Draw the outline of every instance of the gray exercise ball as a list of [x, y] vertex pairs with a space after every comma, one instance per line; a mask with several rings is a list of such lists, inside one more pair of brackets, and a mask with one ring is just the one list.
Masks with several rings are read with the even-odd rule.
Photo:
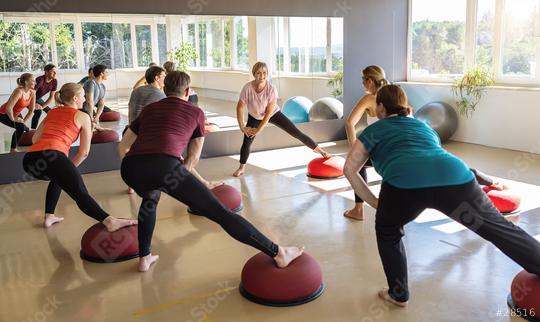
[[421, 107], [414, 115], [415, 118], [426, 122], [432, 128], [436, 131], [440, 138], [441, 142], [444, 142], [450, 138], [455, 132], [458, 126], [458, 115], [452, 106], [444, 102], [431, 102]]
[[331, 97], [324, 97], [315, 101], [312, 106], [309, 112], [309, 121], [320, 121], [334, 119], [341, 119], [343, 116], [343, 103], [335, 98]]

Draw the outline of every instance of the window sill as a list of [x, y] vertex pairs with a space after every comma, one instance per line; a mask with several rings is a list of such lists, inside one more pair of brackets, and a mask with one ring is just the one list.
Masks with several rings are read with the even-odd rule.
[[[493, 85], [486, 88], [489, 90], [493, 89], [498, 90], [525, 91], [540, 91], [540, 87], [537, 85], [525, 86], [527, 85]], [[406, 81], [397, 81], [399, 82], [394, 82], [395, 84], [414, 85], [432, 86], [443, 87], [451, 87], [454, 83], [444, 82], [440, 82]]]

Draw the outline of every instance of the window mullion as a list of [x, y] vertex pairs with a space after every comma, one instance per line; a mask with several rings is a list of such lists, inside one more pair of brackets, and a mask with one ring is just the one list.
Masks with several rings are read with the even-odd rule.
[[80, 19], [77, 16], [76, 22], [74, 22], [74, 28], [75, 44], [77, 61], [79, 68], [79, 70], [84, 71], [86, 70], [86, 67], [84, 63], [84, 47], [83, 42], [82, 27]]
[[49, 25], [51, 35], [50, 39], [51, 45], [51, 58], [54, 65], [58, 66], [58, 58], [56, 44], [56, 37], [55, 28], [57, 24], [52, 22]]
[[138, 53], [136, 37], [137, 37], [136, 32], [136, 25], [132, 23], [130, 25], [130, 30], [131, 34], [130, 38], [131, 40], [132, 58], [133, 64], [133, 68], [137, 68], [139, 66], [138, 61]]
[[504, 28], [504, 17], [503, 12], [504, 4], [504, 0], [496, 0], [495, 19], [495, 26], [493, 48], [493, 71], [495, 75], [495, 79], [498, 83], [502, 78], [502, 65], [501, 67], [502, 59], [502, 46], [504, 39], [503, 32]]
[[476, 50], [476, 46], [477, 12], [477, 0], [468, 0], [467, 3], [466, 26], [465, 27], [465, 52], [464, 50], [465, 58], [465, 71], [475, 66], [476, 59], [475, 54]]

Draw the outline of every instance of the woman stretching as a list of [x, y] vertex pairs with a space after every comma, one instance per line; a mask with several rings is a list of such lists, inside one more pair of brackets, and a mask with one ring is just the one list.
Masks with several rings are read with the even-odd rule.
[[[303, 133], [282, 113], [277, 105], [278, 94], [276, 89], [267, 79], [268, 71], [266, 63], [258, 62], [252, 67], [252, 74], [255, 78], [255, 80], [248, 82], [243, 88], [240, 94], [240, 98], [237, 104], [237, 118], [240, 130], [244, 133], [244, 137], [240, 155], [240, 163], [239, 167], [232, 175], [236, 177], [243, 175], [250, 152], [250, 148], [255, 136], [261, 132], [269, 122], [277, 126], [299, 140], [315, 152], [320, 153], [324, 158], [329, 155], [321, 148], [309, 137]], [[246, 125], [244, 126], [244, 107], [247, 106], [249, 117]]]
[[[280, 247], [267, 238], [246, 220], [223, 206], [203, 183], [190, 172], [198, 162], [204, 140], [204, 114], [201, 109], [187, 102], [189, 91], [190, 76], [183, 72], [174, 71], [167, 74], [164, 88], [167, 98], [147, 106], [136, 120], [132, 122], [119, 145], [119, 152], [122, 159], [121, 172], [123, 180], [143, 198], [141, 204], [138, 217], [139, 221], [138, 230], [139, 250], [140, 258], [138, 271], [147, 271], [153, 263], [158, 260], [158, 255], [151, 254], [151, 241], [156, 219], [156, 211], [161, 192], [164, 192], [222, 226], [232, 237], [261, 251], [274, 258], [278, 267], [286, 267], [289, 263], [302, 254], [304, 248], [294, 247]], [[187, 157], [183, 163], [179, 160], [187, 146]]]
[[[359, 136], [345, 163], [344, 172], [356, 193], [377, 210], [375, 227], [379, 252], [389, 288], [383, 289], [379, 294], [380, 298], [402, 307], [406, 306], [409, 298], [407, 267], [404, 245], [401, 240], [404, 235], [403, 226], [413, 220], [427, 208], [434, 208], [444, 213], [492, 243], [510, 258], [533, 274], [540, 275], [540, 243], [521, 229], [505, 219], [493, 205], [476, 181], [473, 173], [465, 163], [442, 148], [437, 133], [424, 122], [408, 117], [409, 108], [406, 95], [400, 87], [395, 85], [388, 85], [379, 90], [376, 97], [378, 122], [367, 127]], [[357, 172], [370, 157], [377, 172], [381, 174], [383, 181], [378, 200]]]
[[[13, 91], [7, 102], [0, 107], [0, 122], [10, 127], [15, 129], [11, 141], [11, 152], [17, 152], [17, 144], [23, 133], [30, 129], [24, 123], [32, 117], [36, 102], [34, 92], [35, 81], [33, 75], [29, 73], [23, 73], [17, 80], [18, 87]], [[28, 112], [23, 119], [21, 112], [26, 108], [28, 108]]]
[[[44, 226], [49, 227], [65, 218], [55, 216], [55, 209], [62, 190], [66, 192], [77, 204], [80, 209], [87, 215], [103, 223], [109, 231], [114, 231], [125, 226], [136, 224], [137, 220], [123, 219], [118, 219], [107, 214], [88, 193], [77, 167], [84, 161], [89, 152], [92, 133], [90, 118], [86, 113], [79, 111], [84, 101], [84, 92], [80, 84], [66, 83], [56, 95], [58, 107], [50, 111], [45, 119], [39, 126], [33, 137], [33, 144], [28, 153], [24, 156], [23, 165], [25, 171], [37, 179], [50, 180], [47, 190], [46, 196]], [[80, 134], [80, 145], [77, 153], [72, 160], [68, 159], [70, 145], [75, 141]]]
[[[366, 94], [360, 99], [352, 110], [346, 121], [345, 130], [346, 128], [347, 138], [351, 148], [353, 147], [356, 141], [356, 132], [355, 127], [365, 113], [367, 115], [367, 122], [368, 126], [374, 123], [379, 119], [376, 116], [376, 106], [375, 97], [378, 90], [383, 86], [388, 85], [388, 81], [386, 79], [384, 70], [381, 67], [374, 65], [365, 68], [362, 72], [362, 76], [363, 86]], [[356, 220], [363, 220], [364, 217], [363, 212], [364, 201], [355, 192], [355, 205], [352, 209], [345, 211], [344, 216]], [[368, 159], [365, 165], [361, 168], [359, 173], [365, 182], [367, 182], [367, 174], [366, 169], [368, 166], [372, 166], [371, 161]]]

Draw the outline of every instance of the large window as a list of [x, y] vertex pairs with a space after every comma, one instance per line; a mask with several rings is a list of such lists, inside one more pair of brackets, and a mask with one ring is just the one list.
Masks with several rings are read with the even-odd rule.
[[314, 73], [326, 73], [338, 71], [342, 68], [343, 54], [343, 18], [332, 18], [318, 17], [314, 18], [294, 17], [274, 17], [274, 41], [276, 45], [276, 70], [285, 72], [305, 74]]
[[158, 46], [159, 64], [162, 65], [168, 60], [167, 57], [167, 31], [166, 24], [157, 24], [158, 40]]
[[53, 14], [42, 15], [14, 14], [6, 13], [0, 21], [0, 72], [11, 72], [15, 73], [42, 70], [46, 64], [53, 63], [61, 70], [84, 70], [97, 64], [106, 64], [110, 69], [125, 68], [146, 68], [156, 57], [162, 65], [167, 59], [168, 44], [166, 18], [158, 16], [153, 17], [92, 15], [64, 15], [60, 17]]
[[437, 77], [440, 75], [458, 75], [464, 72], [466, 8], [466, 0], [439, 1], [427, 0], [413, 0], [412, 15], [412, 46], [411, 69], [411, 77]]
[[138, 25], [135, 27], [136, 35], [136, 42], [138, 63], [138, 67], [147, 67], [152, 61], [152, 46], [151, 25]]
[[183, 41], [195, 48], [199, 56], [198, 60], [191, 62], [191, 66], [213, 69], [238, 70], [247, 70], [249, 62], [248, 55], [248, 22], [247, 17], [204, 17], [198, 18], [183, 24]]
[[497, 83], [523, 83], [540, 83], [540, 72], [536, 68], [539, 57], [538, 52], [538, 40], [540, 36], [540, 28], [537, 21], [539, 13], [539, 0], [521, 0], [517, 1], [503, 0], [411, 0], [410, 50], [409, 80], [420, 80], [450, 81], [461, 75], [468, 69], [480, 66], [493, 72]]
[[248, 38], [248, 20], [246, 16], [236, 17], [234, 19], [235, 28], [236, 52], [236, 64], [239, 69], [248, 70], [249, 68]]
[[74, 23], [63, 23], [54, 25], [55, 35], [55, 41], [57, 60], [59, 69], [77, 69], [78, 65], [76, 53], [74, 25]]
[[130, 24], [124, 23], [126, 24], [114, 23], [113, 26], [113, 44], [112, 48], [113, 56], [113, 64], [108, 67], [114, 69], [119, 68], [133, 68], [132, 48], [131, 29]]
[[46, 23], [30, 23], [8, 22], [0, 21], [0, 72], [17, 72], [38, 70], [42, 69], [44, 65], [52, 60], [51, 51], [51, 32], [50, 25]]

